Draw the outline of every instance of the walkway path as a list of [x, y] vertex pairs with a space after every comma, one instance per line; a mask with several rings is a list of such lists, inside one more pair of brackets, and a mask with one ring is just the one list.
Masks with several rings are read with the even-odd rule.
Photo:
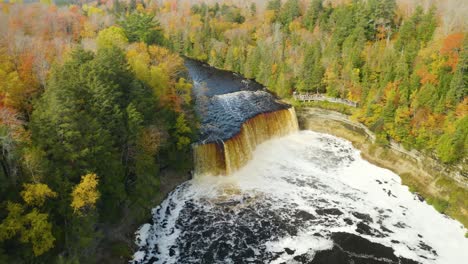
[[356, 107], [358, 106], [358, 103], [345, 99], [330, 97], [321, 94], [305, 93], [307, 94], [294, 93], [293, 96], [295, 100], [304, 102], [317, 101], [326, 101], [336, 103], [344, 104], [349, 106]]

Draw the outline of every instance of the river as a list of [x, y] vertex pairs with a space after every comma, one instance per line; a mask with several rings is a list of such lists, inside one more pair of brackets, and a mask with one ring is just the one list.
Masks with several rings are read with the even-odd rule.
[[[464, 236], [466, 229], [458, 222], [442, 214], [410, 192], [397, 175], [388, 170], [373, 165], [364, 160], [350, 142], [330, 135], [307, 131], [298, 131], [266, 141], [256, 147], [246, 165], [227, 176], [199, 176], [178, 186], [162, 203], [152, 211], [152, 222], [142, 225], [135, 236], [139, 250], [134, 254], [133, 263], [342, 263], [422, 263], [459, 264], [468, 259], [468, 240]], [[239, 89], [230, 89], [228, 94], [236, 93]], [[216, 76], [210, 69], [212, 76]]]

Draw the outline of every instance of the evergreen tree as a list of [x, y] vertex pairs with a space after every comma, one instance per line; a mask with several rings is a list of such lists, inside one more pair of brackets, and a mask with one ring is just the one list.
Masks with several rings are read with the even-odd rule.
[[125, 34], [130, 42], [135, 42], [137, 41], [144, 42], [149, 45], [154, 44], [163, 44], [164, 38], [158, 21], [155, 20], [155, 15], [146, 13], [134, 12], [119, 21], [119, 23], [125, 31]]
[[303, 82], [303, 87], [300, 88], [301, 90], [313, 92], [323, 92], [322, 80], [324, 73], [324, 69], [321, 63], [321, 48], [319, 42], [315, 42], [315, 43], [307, 47], [304, 59], [303, 74], [301, 79]]
[[447, 103], [453, 107], [459, 102], [463, 100], [464, 98], [468, 96], [468, 37], [465, 37], [459, 60], [452, 78], [449, 89], [447, 93], [447, 100], [446, 98]]
[[275, 11], [275, 13], [278, 13], [280, 11], [281, 7], [281, 0], [269, 0], [267, 4], [267, 5], [266, 9], [269, 10]]
[[[140, 114], [134, 106], [132, 112], [127, 111], [131, 104], [137, 105], [144, 104], [139, 107], [148, 107], [148, 102], [138, 100], [152, 94], [149, 90], [144, 94], [139, 95], [138, 86], [134, 85], [133, 75], [129, 72], [125, 57], [119, 48], [114, 48], [99, 50], [97, 55], [81, 50], [75, 50], [70, 60], [53, 72], [47, 90], [37, 105], [32, 117], [33, 142], [44, 151], [49, 160], [48, 172], [50, 176], [47, 181], [53, 189], [62, 190], [62, 196], [71, 194], [71, 186], [78, 183], [81, 176], [91, 171], [96, 172], [100, 177], [99, 191], [102, 195], [98, 206], [101, 219], [109, 221], [115, 221], [120, 210], [121, 202], [126, 199], [125, 182], [128, 171], [124, 168], [135, 162], [133, 157], [129, 155], [129, 140], [131, 134], [140, 133], [135, 130], [134, 111], [143, 120], [146, 114], [152, 107]], [[73, 218], [67, 205], [69, 200], [61, 198], [62, 205], [56, 208], [58, 215]], [[69, 242], [81, 244], [79, 237], [85, 233], [72, 231]], [[87, 221], [92, 224], [97, 215], [93, 214]], [[91, 226], [82, 230], [92, 230]], [[88, 236], [94, 236], [92, 231]]]
[[318, 20], [319, 16], [323, 9], [323, 0], [312, 0], [310, 3], [304, 16], [304, 24], [307, 29], [311, 31], [313, 30]]
[[281, 8], [279, 15], [279, 20], [283, 25], [287, 25], [293, 21], [293, 20], [301, 15], [300, 10], [299, 0], [287, 0]]
[[250, 12], [252, 16], [255, 16], [257, 12], [257, 7], [255, 3], [253, 1], [250, 6]]

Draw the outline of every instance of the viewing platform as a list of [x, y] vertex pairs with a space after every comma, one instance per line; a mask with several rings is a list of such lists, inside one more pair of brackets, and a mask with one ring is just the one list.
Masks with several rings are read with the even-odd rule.
[[359, 103], [346, 99], [345, 99], [330, 97], [321, 94], [309, 93], [305, 93], [303, 94], [295, 92], [293, 94], [294, 99], [298, 101], [304, 102], [319, 101], [326, 101], [336, 103], [344, 104], [353, 107], [357, 107]]

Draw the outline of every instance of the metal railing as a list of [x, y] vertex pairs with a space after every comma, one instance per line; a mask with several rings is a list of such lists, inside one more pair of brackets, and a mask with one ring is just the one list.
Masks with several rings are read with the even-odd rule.
[[344, 104], [349, 106], [356, 107], [358, 106], [358, 103], [347, 99], [345, 99], [330, 97], [321, 94], [307, 93], [303, 94], [297, 93], [295, 92], [293, 95], [294, 99], [298, 101], [306, 102], [315, 101], [326, 101], [336, 103]]

